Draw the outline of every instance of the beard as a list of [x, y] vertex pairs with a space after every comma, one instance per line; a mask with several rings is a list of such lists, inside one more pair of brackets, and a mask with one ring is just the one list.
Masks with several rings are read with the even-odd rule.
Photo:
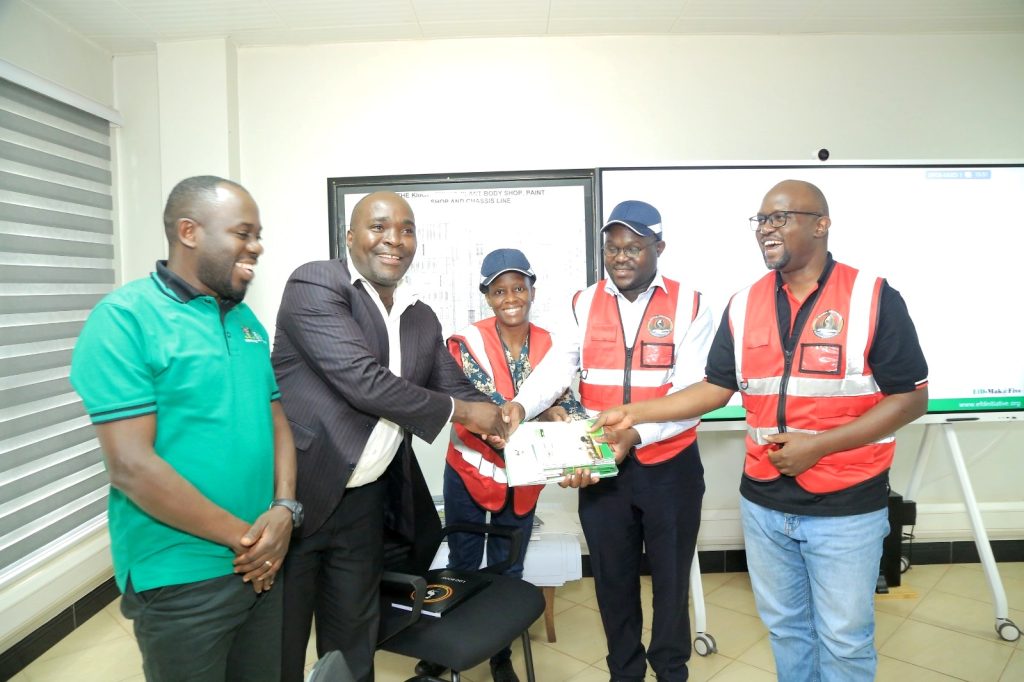
[[767, 254], [763, 254], [766, 267], [771, 270], [780, 271], [786, 267], [790, 263], [791, 257], [788, 251], [784, 251], [777, 261], [768, 262]]
[[239, 302], [243, 300], [247, 290], [247, 282], [237, 287], [233, 281], [234, 269], [234, 261], [226, 262], [209, 258], [204, 258], [199, 261], [197, 269], [197, 275], [200, 281], [211, 290], [222, 300], [231, 300]]

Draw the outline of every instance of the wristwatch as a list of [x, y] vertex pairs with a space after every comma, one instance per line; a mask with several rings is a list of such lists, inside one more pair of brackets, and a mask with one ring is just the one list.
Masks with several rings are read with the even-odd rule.
[[301, 503], [293, 499], [276, 499], [271, 502], [270, 508], [277, 506], [281, 506], [290, 510], [292, 517], [293, 528], [297, 528], [301, 526], [304, 516], [303, 507]]

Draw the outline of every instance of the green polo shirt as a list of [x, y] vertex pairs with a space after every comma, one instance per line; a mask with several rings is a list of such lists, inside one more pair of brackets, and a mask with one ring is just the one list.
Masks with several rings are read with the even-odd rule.
[[[249, 523], [267, 509], [274, 492], [274, 444], [271, 402], [280, 397], [270, 362], [267, 332], [245, 303], [221, 305], [214, 297], [202, 295], [159, 263], [155, 274], [122, 286], [104, 298], [91, 313], [74, 348], [70, 379], [95, 425], [155, 413], [157, 422], [154, 451], [211, 501]], [[117, 489], [110, 489], [108, 516], [116, 582], [123, 592], [129, 574], [135, 591], [208, 579], [233, 573], [232, 550], [170, 527], [148, 515]]]

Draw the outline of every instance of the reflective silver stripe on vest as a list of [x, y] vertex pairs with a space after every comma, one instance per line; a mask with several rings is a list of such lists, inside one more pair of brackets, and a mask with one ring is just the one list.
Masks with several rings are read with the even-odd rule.
[[[779, 429], [776, 427], [760, 427], [762, 428], [751, 427], [748, 422], [747, 429], [747, 434], [749, 438], [759, 446], [766, 446], [771, 444], [766, 439], [767, 436], [771, 436], [779, 434]], [[787, 426], [787, 433], [802, 433], [810, 435], [814, 435], [821, 432], [819, 431], [804, 429], [797, 429]], [[894, 442], [895, 438], [895, 434], [891, 434], [868, 444], [886, 444]]]
[[[852, 288], [849, 317], [847, 321], [847, 376], [864, 374], [864, 358], [868, 350], [867, 346], [870, 332], [871, 310], [874, 286], [878, 278], [867, 274], [862, 271], [858, 271]], [[848, 349], [863, 349], [863, 352], [853, 353]]]
[[[631, 373], [631, 387], [657, 388], [670, 382], [669, 375], [669, 370], [661, 369], [647, 369], [643, 370], [634, 368]], [[584, 383], [595, 386], [607, 386], [620, 388], [623, 386], [625, 372], [621, 369], [602, 369], [588, 368]]]
[[[733, 333], [735, 369], [737, 386], [743, 390], [742, 362], [744, 333], [745, 329], [745, 317], [751, 285], [735, 294], [729, 304], [729, 317]], [[777, 379], [777, 387], [781, 381]], [[778, 386], [775, 391], [778, 392]]]
[[[827, 379], [791, 376], [788, 381], [786, 393], [791, 396], [815, 398], [820, 397], [850, 397], [868, 395], [872, 395], [878, 392], [878, 387], [872, 375], [857, 375], [839, 379]], [[752, 395], [775, 395], [779, 393], [781, 382], [781, 377], [770, 377], [763, 379], [746, 379], [748, 386], [743, 392]]]
[[471, 352], [478, 363], [482, 371], [486, 373], [488, 377], [494, 377], [494, 373], [490, 363], [490, 359], [486, 351], [486, 345], [479, 329], [473, 325], [470, 325], [460, 333], [467, 347]]
[[505, 470], [496, 466], [492, 462], [485, 460], [481, 454], [464, 443], [459, 437], [456, 430], [452, 427], [451, 432], [451, 443], [464, 460], [479, 471], [484, 477], [492, 479], [502, 484], [507, 484], [507, 476]]
[[[787, 385], [787, 395], [806, 397], [859, 396], [876, 394], [879, 389], [872, 375], [864, 375], [864, 363], [870, 331], [871, 310], [874, 287], [877, 277], [858, 271], [853, 284], [847, 326], [846, 363], [846, 377], [839, 379], [796, 377], [791, 376]], [[781, 377], [747, 378], [742, 377], [743, 347], [743, 335], [750, 286], [733, 296], [729, 310], [730, 320], [732, 324], [737, 383], [743, 392], [752, 395], [774, 395], [779, 393], [781, 386]], [[851, 352], [855, 347], [859, 352]]]

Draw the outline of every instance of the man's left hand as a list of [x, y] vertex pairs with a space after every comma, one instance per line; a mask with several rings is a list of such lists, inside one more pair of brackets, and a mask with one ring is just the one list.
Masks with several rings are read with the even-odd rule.
[[778, 469], [781, 474], [788, 476], [797, 476], [813, 466], [822, 456], [815, 446], [814, 435], [796, 432], [787, 432], [764, 437], [768, 442], [778, 445], [779, 448], [768, 453], [769, 460]]
[[289, 545], [292, 528], [291, 511], [284, 507], [275, 506], [260, 515], [243, 537], [240, 544], [247, 549], [236, 557], [233, 563], [235, 573], [243, 574], [243, 581], [253, 582], [254, 588], [268, 589], [272, 586], [274, 577], [280, 569]]
[[635, 428], [630, 427], [622, 429], [612, 430], [606, 428], [602, 436], [595, 438], [598, 442], [604, 442], [611, 446], [613, 451], [616, 464], [620, 464], [635, 446], [640, 443], [640, 436]]

